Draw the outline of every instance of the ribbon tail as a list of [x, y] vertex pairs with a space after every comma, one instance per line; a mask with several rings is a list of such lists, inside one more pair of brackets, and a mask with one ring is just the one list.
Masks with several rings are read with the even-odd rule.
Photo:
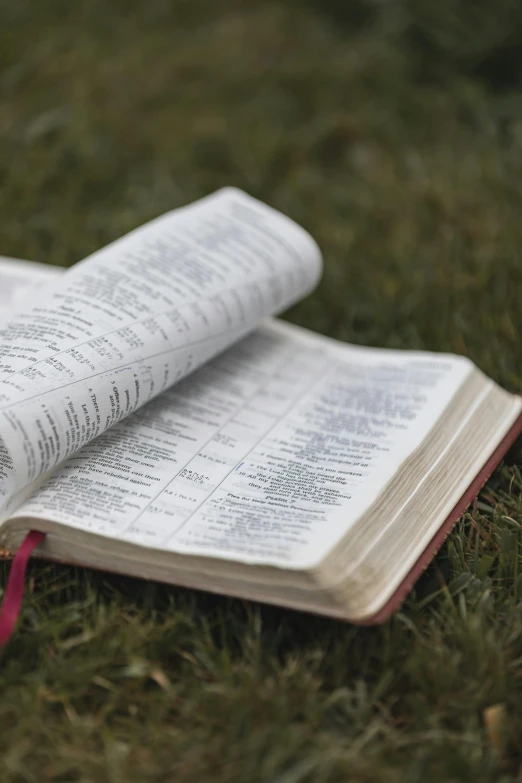
[[0, 646], [4, 646], [10, 638], [17, 622], [21, 609], [24, 591], [27, 566], [30, 556], [35, 547], [44, 539], [45, 534], [37, 531], [30, 531], [26, 536], [17, 551], [11, 566], [9, 575], [0, 612]]

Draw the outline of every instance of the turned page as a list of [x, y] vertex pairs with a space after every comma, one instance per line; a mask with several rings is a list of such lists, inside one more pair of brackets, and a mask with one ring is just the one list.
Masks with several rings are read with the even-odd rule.
[[4, 322], [15, 312], [30, 305], [31, 297], [40, 297], [43, 287], [55, 281], [65, 270], [59, 267], [39, 263], [0, 256], [0, 322]]
[[[417, 448], [472, 371], [473, 365], [464, 358], [413, 352], [360, 349], [273, 320], [76, 454], [52, 474], [7, 524], [6, 536], [16, 518], [47, 532], [46, 519], [63, 524], [58, 540], [65, 543], [73, 528], [160, 550], [287, 567], [305, 567], [319, 561], [373, 501], [403, 461]], [[54, 526], [47, 544], [52, 548]]]
[[36, 302], [0, 327], [0, 487], [5, 511], [14, 493], [38, 479], [103, 432], [251, 330], [268, 315], [280, 311], [308, 293], [318, 281], [321, 265], [320, 252], [311, 237], [291, 220], [240, 191], [229, 188], [157, 219], [85, 259], [44, 289]]

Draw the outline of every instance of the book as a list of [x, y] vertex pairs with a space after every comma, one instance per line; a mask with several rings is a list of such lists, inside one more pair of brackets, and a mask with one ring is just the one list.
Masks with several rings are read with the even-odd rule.
[[522, 428], [522, 399], [498, 387], [467, 358], [448, 354], [369, 348], [346, 344], [274, 318], [313, 290], [321, 276], [322, 256], [312, 236], [290, 219], [239, 190], [230, 187], [158, 218], [66, 270], [15, 260], [0, 262], [2, 320], [0, 326], [0, 546], [13, 553], [31, 530], [45, 534], [35, 552], [43, 558], [310, 611], [358, 623], [382, 622], [392, 613]]

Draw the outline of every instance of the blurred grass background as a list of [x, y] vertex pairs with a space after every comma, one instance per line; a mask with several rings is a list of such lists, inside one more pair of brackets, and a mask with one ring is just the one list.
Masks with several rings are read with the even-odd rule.
[[[522, 5], [512, 1], [428, 0], [228, 0], [44, 2], [0, 0], [0, 253], [67, 266], [148, 219], [227, 184], [236, 185], [291, 215], [313, 233], [325, 253], [325, 277], [318, 291], [288, 315], [292, 320], [340, 339], [372, 345], [453, 351], [471, 356], [484, 370], [513, 391], [522, 391]], [[286, 611], [68, 568], [33, 565], [31, 589], [17, 636], [0, 655], [0, 781], [150, 781], [304, 783], [522, 780], [522, 450], [518, 445], [499, 469], [399, 614], [381, 629], [362, 629]]]

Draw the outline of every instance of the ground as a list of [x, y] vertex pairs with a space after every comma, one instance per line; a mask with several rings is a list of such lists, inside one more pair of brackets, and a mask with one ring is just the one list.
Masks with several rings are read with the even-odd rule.
[[[286, 316], [291, 320], [343, 340], [370, 345], [452, 351], [468, 355], [486, 372], [513, 391], [522, 391], [522, 16], [512, 1], [466, 3], [462, 0], [343, 0], [261, 2], [240, 0], [37, 2], [0, 0], [0, 253], [67, 266], [147, 219], [227, 184], [237, 185], [293, 216], [311, 231], [325, 252], [325, 277], [318, 291]], [[380, 629], [365, 629], [284, 610], [70, 568], [34, 564], [19, 630], [0, 656], [0, 781], [103, 783], [162, 781], [236, 783], [393, 783], [522, 780], [522, 473], [522, 445], [511, 451], [398, 614]]]

